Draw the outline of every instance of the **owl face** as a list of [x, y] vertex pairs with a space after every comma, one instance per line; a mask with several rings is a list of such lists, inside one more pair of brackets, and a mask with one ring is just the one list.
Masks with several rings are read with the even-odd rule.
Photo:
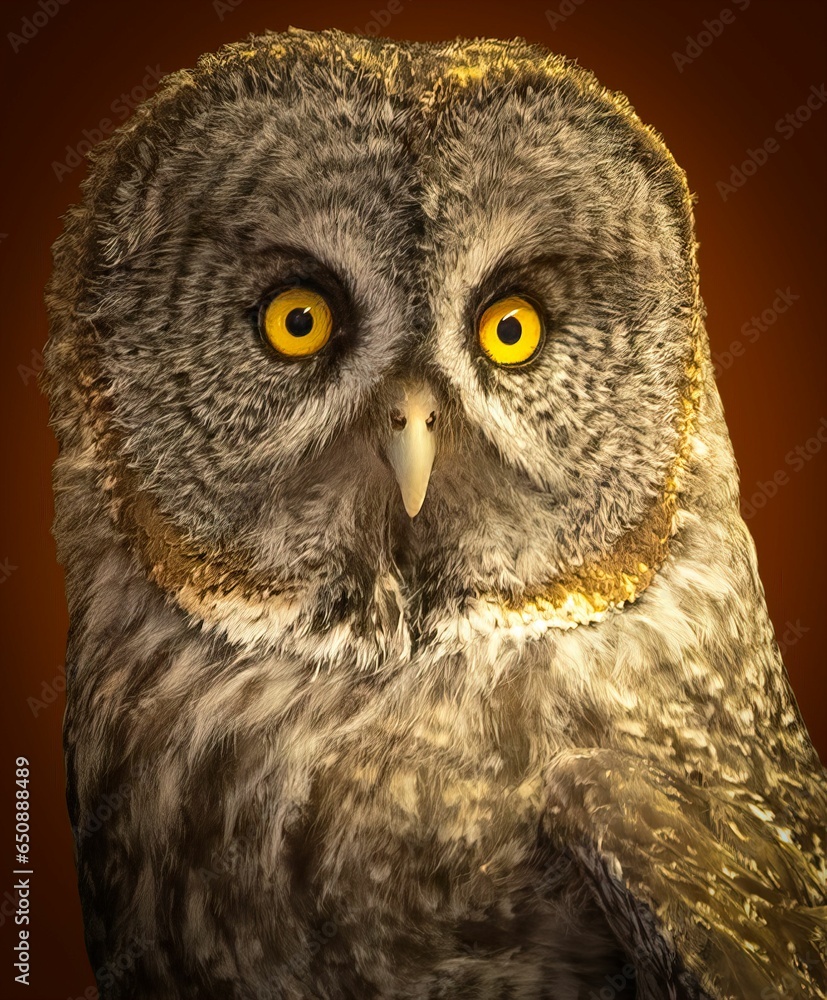
[[77, 304], [91, 331], [88, 344], [112, 479], [127, 479], [140, 501], [119, 506], [122, 529], [148, 564], [188, 562], [171, 586], [216, 588], [226, 576], [248, 597], [313, 585], [329, 621], [339, 602], [370, 601], [378, 574], [393, 575], [413, 603], [428, 608], [492, 590], [513, 599], [572, 567], [602, 558], [658, 504], [676, 456], [695, 291], [691, 232], [683, 177], [658, 139], [640, 129], [630, 109], [598, 87], [587, 73], [519, 43], [394, 44], [330, 33], [293, 32], [237, 45], [168, 81], [145, 113], [103, 147], [88, 185], [84, 280]]

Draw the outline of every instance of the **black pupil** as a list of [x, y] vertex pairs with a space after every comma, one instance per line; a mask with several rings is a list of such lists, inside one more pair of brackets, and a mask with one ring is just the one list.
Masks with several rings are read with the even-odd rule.
[[522, 333], [522, 325], [514, 315], [505, 317], [499, 321], [496, 332], [498, 337], [501, 342], [507, 345], [512, 345], [518, 342]]
[[285, 322], [286, 328], [291, 335], [299, 337], [305, 336], [312, 330], [314, 322], [312, 315], [309, 309], [301, 308], [295, 308], [288, 313]]

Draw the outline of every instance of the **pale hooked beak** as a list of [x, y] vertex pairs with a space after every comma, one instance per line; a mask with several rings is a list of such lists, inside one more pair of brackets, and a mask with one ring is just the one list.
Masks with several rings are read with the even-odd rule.
[[408, 515], [413, 518], [419, 513], [426, 495], [435, 455], [435, 444], [434, 429], [437, 417], [436, 401], [430, 390], [422, 386], [402, 390], [399, 401], [390, 409], [391, 439], [386, 448], [386, 453], [400, 486], [403, 502]]

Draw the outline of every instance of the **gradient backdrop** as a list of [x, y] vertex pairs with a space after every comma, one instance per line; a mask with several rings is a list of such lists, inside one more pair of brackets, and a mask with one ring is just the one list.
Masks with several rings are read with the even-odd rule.
[[[154, 87], [151, 69], [164, 73], [193, 64], [199, 54], [263, 29], [335, 27], [373, 33], [408, 39], [437, 40], [459, 35], [523, 36], [580, 61], [606, 84], [627, 93], [642, 118], [660, 130], [696, 192], [702, 284], [713, 351], [719, 356], [721, 387], [771, 613], [799, 702], [823, 759], [827, 753], [824, 590], [827, 405], [824, 376], [825, 186], [824, 88], [825, 84], [823, 3], [621, 2], [610, 0], [550, 0], [460, 5], [424, 0], [387, 0], [312, 3], [192, 0], [125, 2], [70, 0], [28, 0], [0, 4], [4, 110], [0, 269], [4, 288], [0, 403], [6, 442], [0, 535], [0, 612], [3, 616], [5, 677], [0, 788], [8, 803], [0, 808], [0, 996], [55, 1000], [96, 997], [83, 943], [64, 793], [61, 735], [63, 658], [67, 623], [62, 580], [49, 530], [52, 514], [49, 471], [57, 449], [47, 426], [47, 408], [33, 377], [47, 332], [42, 292], [50, 267], [49, 249], [85, 172], [76, 155], [79, 142], [125, 117], [133, 88]], [[7, 902], [13, 879], [14, 757], [27, 755], [32, 767], [32, 986], [16, 986], [12, 966], [13, 916]], [[723, 190], [736, 166], [771, 139], [760, 166], [746, 165], [742, 186]], [[794, 125], [775, 125], [811, 97], [812, 110], [805, 107]]]

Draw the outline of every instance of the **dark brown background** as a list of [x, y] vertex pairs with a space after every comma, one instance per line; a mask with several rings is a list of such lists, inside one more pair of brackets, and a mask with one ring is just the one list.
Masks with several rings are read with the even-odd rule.
[[[786, 661], [801, 707], [823, 758], [827, 749], [824, 596], [826, 449], [795, 472], [784, 457], [815, 434], [827, 412], [824, 374], [825, 172], [824, 108], [787, 141], [775, 131], [775, 122], [827, 81], [824, 62], [824, 11], [820, 2], [794, 4], [678, 2], [622, 3], [606, 0], [476, 3], [467, 9], [431, 0], [403, 0], [382, 33], [399, 38], [442, 39], [456, 35], [523, 36], [577, 59], [609, 86], [625, 91], [643, 119], [659, 128], [696, 191], [702, 283], [713, 350], [721, 355], [735, 339], [745, 347], [719, 380], [747, 498], [781, 469], [789, 478], [750, 520], [772, 617], [780, 638], [787, 631]], [[148, 65], [166, 72], [192, 65], [198, 55], [251, 32], [290, 26], [370, 31], [371, 11], [386, 11], [387, 0], [307, 3], [245, 0], [220, 16], [210, 0], [146, 1], [69, 0], [16, 54], [7, 38], [1, 39], [5, 112], [0, 254], [4, 310], [0, 398], [6, 445], [0, 556], [14, 570], [0, 570], [6, 685], [0, 773], [7, 802], [0, 810], [0, 897], [12, 887], [14, 758], [21, 753], [31, 760], [33, 806], [32, 987], [15, 985], [11, 954], [13, 918], [4, 919], [0, 997], [26, 996], [35, 1000], [91, 997], [92, 973], [85, 956], [64, 798], [60, 737], [63, 695], [47, 705], [43, 686], [59, 689], [67, 623], [61, 578], [49, 529], [52, 513], [49, 472], [56, 448], [47, 426], [47, 406], [27, 368], [47, 337], [42, 292], [50, 266], [49, 247], [60, 231], [60, 216], [77, 198], [83, 165], [57, 181], [53, 167], [111, 112], [112, 101], [141, 83]], [[724, 202], [715, 184], [729, 179], [731, 166], [774, 135], [781, 148]], [[680, 73], [672, 57], [727, 6], [735, 20]], [[740, 331], [743, 324], [773, 305], [777, 288], [788, 289], [799, 298], [752, 345]], [[39, 10], [37, 0], [0, 5], [0, 25], [4, 37]], [[544, 11], [574, 11], [552, 30]], [[28, 698], [45, 702], [34, 717]]]

